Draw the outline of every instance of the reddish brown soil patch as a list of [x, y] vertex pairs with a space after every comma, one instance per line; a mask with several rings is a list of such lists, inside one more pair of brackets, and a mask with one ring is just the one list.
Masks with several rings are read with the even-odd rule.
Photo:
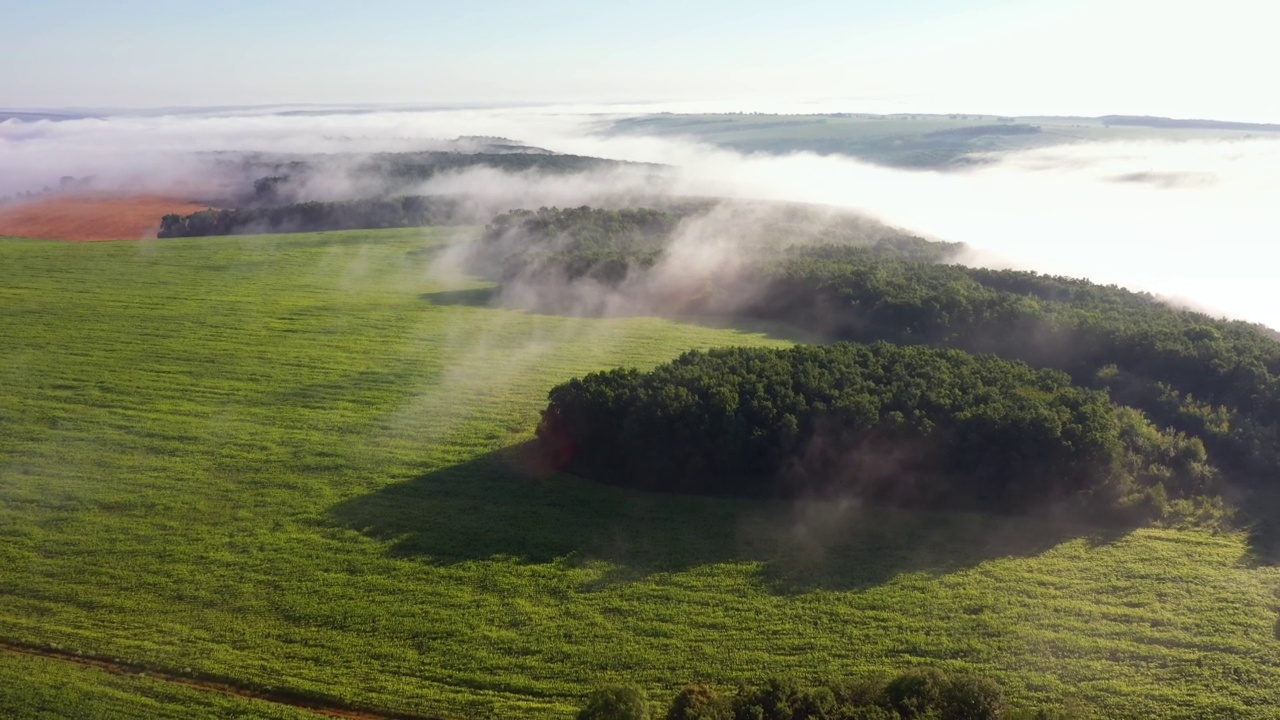
[[0, 205], [0, 235], [75, 241], [86, 241], [155, 238], [161, 217], [169, 213], [188, 214], [208, 207], [197, 203], [156, 196], [57, 195], [18, 203]]

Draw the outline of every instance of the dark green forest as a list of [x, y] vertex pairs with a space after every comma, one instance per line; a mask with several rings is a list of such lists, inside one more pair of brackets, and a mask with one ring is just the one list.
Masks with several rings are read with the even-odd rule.
[[[819, 233], [796, 243], [784, 224], [774, 228], [772, 241], [742, 248], [751, 261], [733, 278], [717, 277], [704, 292], [681, 307], [681, 313], [726, 312], [732, 316], [776, 321], [811, 332], [827, 341], [888, 342], [990, 354], [1037, 368], [1061, 371], [1076, 386], [1105, 393], [1113, 403], [1140, 411], [1167, 438], [1185, 437], [1203, 444], [1209, 461], [1235, 489], [1274, 491], [1280, 485], [1280, 343], [1271, 329], [1170, 307], [1147, 295], [1083, 280], [1017, 271], [976, 268], [947, 263], [956, 247], [906, 236], [850, 237], [840, 244]], [[519, 253], [507, 253], [491, 274], [533, 283], [541, 276], [559, 282], [588, 274], [598, 280], [631, 276], [661, 262], [664, 249], [661, 231], [671, 223], [631, 222], [631, 216], [616, 212], [609, 223], [581, 210], [543, 210], [537, 226], [522, 234], [512, 232], [510, 219], [480, 242], [512, 244], [513, 236], [524, 240]], [[667, 381], [656, 375], [653, 379], [630, 378], [625, 382], [653, 389]], [[591, 217], [591, 233], [573, 229], [582, 217]], [[1168, 482], [1161, 483], [1172, 498], [1185, 491]], [[674, 395], [668, 412], [682, 412]], [[732, 306], [719, 301], [734, 296]]]
[[456, 221], [459, 211], [459, 202], [450, 198], [419, 196], [407, 196], [397, 198], [357, 200], [338, 202], [308, 202], [279, 206], [204, 210], [187, 215], [169, 214], [162, 218], [158, 238], [170, 238], [269, 233], [310, 232], [334, 230], [394, 228], [445, 224]]
[[692, 205], [685, 208], [658, 209], [650, 208], [630, 208], [608, 210], [586, 207], [561, 209], [515, 210], [498, 215], [485, 227], [485, 232], [468, 257], [469, 270], [493, 276], [507, 282], [524, 273], [544, 268], [562, 273], [567, 281], [590, 276], [609, 282], [620, 282], [632, 268], [645, 269], [653, 265], [680, 222], [695, 211], [706, 207]]
[[688, 353], [645, 374], [629, 368], [597, 373], [554, 387], [537, 435], [558, 466], [603, 482], [659, 491], [744, 496], [852, 496], [876, 502], [1013, 512], [1075, 500], [1099, 510], [1133, 511], [1146, 517], [1166, 513], [1168, 500], [1195, 497], [1213, 490], [1214, 474], [1199, 439], [1156, 430], [1142, 413], [1113, 406], [1103, 392], [1074, 387], [1066, 374], [985, 355], [880, 342], [869, 346], [846, 343], [779, 350], [734, 348]]
[[[603, 209], [589, 207], [520, 209], [498, 215], [486, 227], [484, 233], [470, 252], [469, 270], [504, 282], [518, 276], [570, 280], [586, 277], [618, 282], [630, 271], [650, 269], [658, 260], [684, 222], [700, 219], [722, 209], [723, 215], [744, 217], [729, 231], [741, 252], [773, 256], [788, 249], [793, 256], [800, 248], [817, 259], [830, 252], [846, 252], [858, 247], [858, 252], [932, 262], [944, 260], [960, 248], [957, 244], [925, 241], [851, 213], [829, 213], [804, 205], [757, 203], [737, 205], [712, 200], [688, 200], [664, 203], [661, 207]], [[721, 222], [714, 223], [717, 232], [722, 232]]]
[[1280, 478], [1277, 450], [1280, 446], [1280, 344], [1269, 329], [1172, 308], [1148, 296], [1068, 278], [873, 257], [857, 251], [830, 251], [819, 257], [801, 255], [757, 273], [752, 281], [767, 284], [761, 300], [741, 309], [745, 314], [791, 322], [835, 339], [884, 340], [992, 353], [1040, 367], [1063, 370], [1081, 385], [1108, 391], [1116, 402], [1144, 410], [1157, 423], [1202, 438], [1215, 462], [1237, 482], [1252, 487], [1275, 484]]

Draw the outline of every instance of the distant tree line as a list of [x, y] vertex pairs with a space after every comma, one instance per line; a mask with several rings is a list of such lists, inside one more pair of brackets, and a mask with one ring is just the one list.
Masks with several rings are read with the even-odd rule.
[[308, 232], [335, 230], [390, 228], [445, 224], [452, 222], [458, 213], [458, 201], [449, 198], [420, 196], [397, 197], [399, 198], [356, 200], [337, 202], [309, 202], [273, 207], [259, 207], [200, 211], [187, 215], [170, 214], [163, 216], [158, 238], [172, 238], [261, 233]]
[[1075, 387], [1066, 374], [985, 355], [879, 342], [870, 346], [847, 343], [784, 349], [736, 348], [690, 352], [649, 372], [621, 369], [590, 374], [554, 388], [536, 435], [557, 465], [602, 482], [650, 490], [704, 494], [757, 496], [840, 495], [887, 503], [1015, 511], [1072, 501], [1128, 515], [1157, 516], [1168, 510], [1168, 502], [1213, 492], [1216, 475], [1198, 438], [1158, 431], [1140, 412], [1114, 407], [1104, 393]]
[[[682, 222], [711, 212], [720, 203], [709, 200], [688, 200], [651, 208], [598, 209], [593, 207], [521, 209], [499, 214], [487, 225], [470, 256], [470, 270], [500, 280], [546, 272], [548, 280], [561, 279], [571, 280], [586, 276], [617, 283], [632, 269], [646, 270], [658, 260]], [[739, 251], [773, 256], [781, 249], [806, 247], [805, 252], [822, 254], [824, 246], [846, 249], [856, 247], [871, 255], [886, 254], [917, 261], [938, 262], [956, 252], [958, 244], [934, 242], [908, 235], [853, 214], [825, 214], [804, 206], [778, 205], [752, 216], [749, 228], [734, 229]]]
[[626, 684], [603, 687], [589, 695], [576, 720], [1024, 720], [1070, 720], [1080, 715], [1066, 708], [1021, 709], [1012, 707], [1000, 685], [989, 679], [965, 673], [950, 673], [932, 668], [918, 668], [893, 677], [868, 676], [807, 686], [791, 678], [773, 678], [757, 686], [741, 686], [731, 693], [723, 693], [708, 684], [696, 683], [686, 686], [666, 706], [650, 703], [641, 687]]
[[71, 176], [63, 176], [59, 178], [56, 188], [45, 184], [40, 191], [29, 190], [17, 192], [10, 195], [0, 196], [0, 204], [11, 202], [25, 201], [62, 193], [75, 193], [80, 191], [92, 189], [94, 184], [94, 179], [91, 175], [82, 178]]
[[630, 164], [602, 158], [545, 152], [499, 152], [495, 153], [431, 152], [381, 153], [371, 155], [360, 164], [358, 171], [376, 176], [417, 181], [425, 180], [445, 171], [478, 167], [488, 167], [511, 172], [537, 171], [553, 173], [576, 173], [594, 169], [613, 168]]
[[[452, 142], [459, 148], [476, 148], [481, 151], [436, 151], [362, 154], [300, 155], [261, 153], [215, 153], [213, 161], [220, 174], [244, 177], [245, 187], [236, 189], [219, 203], [227, 208], [180, 217], [164, 216], [159, 237], [190, 237], [210, 235], [364, 229], [483, 221], [455, 197], [421, 195], [421, 184], [444, 173], [485, 167], [509, 173], [534, 172], [551, 175], [577, 173], [598, 169], [627, 169], [637, 172], [652, 172], [661, 166], [555, 153], [520, 145], [498, 138], [462, 137]], [[356, 197], [334, 201], [321, 192], [336, 181]]]
[[640, 171], [652, 171], [659, 166], [556, 153], [520, 146], [489, 143], [474, 139], [459, 138], [455, 143], [479, 147], [479, 152], [436, 151], [366, 154], [300, 155], [249, 154], [223, 163], [230, 171], [243, 175], [256, 176], [252, 193], [241, 194], [231, 200], [238, 207], [266, 206], [325, 199], [309, 195], [312, 184], [322, 187], [335, 177], [373, 197], [415, 194], [423, 183], [445, 173], [478, 168], [489, 168], [511, 173], [535, 172], [550, 175], [579, 173], [597, 169], [629, 168]]
[[615, 210], [581, 207], [563, 209], [515, 210], [498, 215], [490, 222], [469, 256], [469, 270], [506, 281], [523, 274], [547, 270], [564, 279], [571, 280], [589, 275], [609, 283], [619, 283], [631, 268], [649, 268], [657, 259], [678, 225], [693, 209], [628, 208]]
[[1194, 119], [1179, 119], [1150, 116], [1128, 116], [1110, 115], [1096, 118], [1107, 126], [1134, 126], [1173, 129], [1226, 130], [1265, 132], [1280, 132], [1280, 124], [1272, 124]]

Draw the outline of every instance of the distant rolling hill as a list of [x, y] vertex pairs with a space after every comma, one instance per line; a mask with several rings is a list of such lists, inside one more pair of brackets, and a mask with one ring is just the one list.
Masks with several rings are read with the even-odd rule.
[[779, 154], [802, 152], [845, 155], [880, 165], [910, 169], [959, 169], [989, 160], [989, 153], [1021, 150], [1087, 141], [1215, 138], [1244, 139], [1256, 133], [1280, 132], [1280, 125], [1116, 115], [1097, 117], [1045, 116], [1014, 117], [972, 114], [904, 114], [884, 115], [853, 113], [810, 115], [743, 114], [711, 114], [689, 115], [663, 113], [613, 120], [598, 129], [608, 135], [646, 135], [692, 139], [743, 152]]

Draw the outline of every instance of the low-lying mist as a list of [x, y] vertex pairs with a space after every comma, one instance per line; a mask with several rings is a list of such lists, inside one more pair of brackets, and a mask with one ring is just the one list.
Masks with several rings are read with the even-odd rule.
[[1086, 143], [994, 156], [991, 162], [963, 172], [905, 171], [875, 166], [844, 157], [802, 153], [783, 156], [749, 155], [652, 138], [626, 139], [585, 138], [568, 146], [581, 153], [611, 152], [618, 157], [679, 165], [679, 190], [710, 195], [819, 203], [856, 210], [887, 223], [927, 237], [965, 243], [972, 251], [960, 260], [966, 263], [1080, 277], [1152, 293], [1205, 312], [1280, 326], [1280, 308], [1271, 299], [1280, 222], [1280, 141], [1272, 138], [1234, 141], [1191, 140], [1180, 142]]
[[[610, 137], [594, 132], [617, 108], [550, 108], [276, 115], [260, 113], [0, 122], [0, 197], [56, 185], [60, 176], [93, 177], [95, 189], [175, 194], [203, 200], [246, 178], [221, 176], [217, 159], [225, 151], [361, 156], [365, 153], [460, 149], [453, 138], [476, 136], [507, 138], [555, 152], [665, 165], [666, 169], [607, 168], [567, 174], [475, 168], [444, 172], [408, 190], [467, 198], [477, 215], [514, 207], [643, 203], [673, 195], [817, 203], [855, 210], [885, 223], [926, 237], [966, 243], [965, 262], [1075, 276], [1151, 292], [1207, 312], [1280, 326], [1280, 307], [1271, 299], [1280, 223], [1280, 140], [1081, 143], [999, 156], [966, 171], [928, 172], [885, 169], [840, 156], [742, 154], [678, 140], [643, 137]], [[691, 262], [716, 264], [734, 258], [734, 240], [712, 232]], [[340, 171], [308, 191], [324, 199], [365, 192]]]
[[521, 210], [496, 216], [475, 241], [455, 243], [436, 261], [436, 276], [472, 274], [501, 282], [495, 298], [505, 307], [578, 316], [646, 315], [720, 317], [763, 314], [764, 306], [781, 308], [785, 293], [765, 268], [800, 259], [807, 252], [836, 252], [835, 247], [928, 262], [950, 262], [964, 246], [925, 241], [860, 215], [828, 206], [719, 198], [656, 202], [656, 208], [625, 208], [618, 210], [587, 208]]

